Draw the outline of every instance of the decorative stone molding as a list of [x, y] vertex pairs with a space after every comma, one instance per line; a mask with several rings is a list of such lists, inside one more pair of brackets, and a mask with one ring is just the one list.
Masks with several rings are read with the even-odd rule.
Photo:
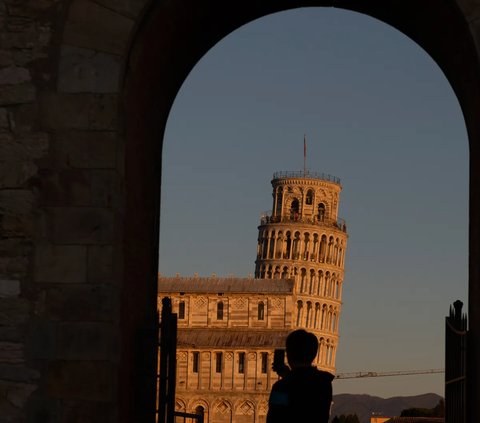
[[274, 298], [272, 301], [272, 307], [276, 309], [279, 309], [283, 307], [284, 303], [282, 299], [278, 298]]
[[249, 400], [244, 400], [237, 406], [236, 410], [238, 414], [249, 415], [254, 414], [255, 408], [255, 406], [253, 402]]
[[232, 407], [230, 403], [227, 399], [223, 398], [219, 398], [221, 399], [218, 399], [213, 407], [214, 410], [219, 412], [222, 414], [224, 414], [231, 411]]
[[234, 301], [235, 308], [240, 309], [244, 309], [246, 307], [247, 303], [247, 301], [242, 297], [238, 298]]
[[186, 409], [186, 404], [185, 400], [182, 399], [177, 397], [175, 400], [175, 411], [180, 412], [184, 412]]
[[258, 408], [260, 414], [265, 414], [265, 416], [268, 412], [268, 402], [266, 401], [261, 401]]
[[205, 307], [206, 303], [206, 299], [203, 297], [199, 297], [195, 299], [195, 304], [199, 309], [203, 309]]

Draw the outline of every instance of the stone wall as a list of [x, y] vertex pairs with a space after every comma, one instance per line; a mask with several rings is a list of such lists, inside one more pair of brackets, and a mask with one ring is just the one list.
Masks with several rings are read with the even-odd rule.
[[[276, 374], [270, 370], [273, 360], [273, 349], [246, 348], [234, 349], [224, 348], [198, 349], [192, 348], [186, 349], [180, 345], [177, 356], [178, 361], [177, 378], [179, 391], [202, 389], [212, 391], [218, 390], [227, 391], [239, 391], [250, 392], [255, 391], [266, 392], [270, 390], [273, 383], [278, 379]], [[267, 363], [266, 372], [262, 371], [263, 359], [262, 354], [266, 354]], [[240, 370], [239, 363], [241, 359], [239, 354], [244, 354], [245, 361]], [[217, 354], [221, 354], [220, 363], [220, 370], [217, 366]], [[198, 366], [195, 368], [194, 357], [198, 353]]]
[[175, 409], [178, 411], [195, 412], [199, 406], [203, 408], [205, 421], [207, 423], [261, 423], [266, 421], [266, 415], [268, 411], [268, 395], [257, 393], [247, 394], [237, 393], [227, 397], [221, 392], [200, 391], [193, 393], [181, 393], [177, 396]]
[[[185, 313], [184, 318], [179, 317], [178, 324], [179, 328], [186, 327], [245, 328], [251, 328], [260, 329], [264, 328], [281, 329], [292, 327], [292, 312], [293, 308], [291, 295], [276, 295], [272, 296], [249, 294], [224, 294], [220, 296], [212, 293], [202, 294], [158, 293], [158, 306], [161, 310], [161, 299], [166, 296], [172, 298], [172, 312], [179, 314], [179, 305], [182, 301], [185, 305]], [[264, 320], [258, 318], [258, 303], [264, 304]], [[223, 303], [222, 319], [218, 319], [217, 310], [219, 301]]]

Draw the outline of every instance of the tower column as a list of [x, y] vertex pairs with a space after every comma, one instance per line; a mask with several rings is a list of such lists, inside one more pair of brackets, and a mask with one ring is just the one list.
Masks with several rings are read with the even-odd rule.
[[269, 259], [270, 248], [271, 232], [272, 231], [268, 231], [267, 234], [267, 247], [266, 254], [264, 254], [265, 258]]
[[272, 258], [275, 259], [276, 257], [275, 255], [276, 251], [277, 239], [278, 235], [276, 232], [275, 234], [272, 238], [273, 242], [273, 250], [272, 254], [273, 254]]
[[275, 190], [274, 194], [274, 198], [272, 212], [272, 217], [276, 215], [276, 211], [278, 198], [278, 186]]

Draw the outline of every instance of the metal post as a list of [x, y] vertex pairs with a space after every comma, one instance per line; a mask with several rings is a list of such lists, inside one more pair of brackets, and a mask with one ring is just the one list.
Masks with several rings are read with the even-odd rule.
[[176, 376], [176, 360], [177, 338], [177, 314], [170, 314], [168, 324], [169, 328], [168, 335], [168, 364], [167, 397], [167, 423], [174, 423], [175, 419], [175, 398]]
[[466, 378], [467, 374], [466, 370], [466, 345], [468, 333], [466, 316], [462, 314], [462, 308], [463, 304], [459, 301], [454, 302], [454, 308], [450, 307], [450, 313], [446, 318], [445, 349], [445, 423], [466, 423]]
[[167, 298], [162, 298], [162, 309], [160, 329], [160, 362], [159, 375], [158, 404], [158, 423], [166, 423], [167, 387], [167, 381], [168, 377], [167, 373], [168, 361], [168, 341], [169, 323], [171, 312], [171, 299]]

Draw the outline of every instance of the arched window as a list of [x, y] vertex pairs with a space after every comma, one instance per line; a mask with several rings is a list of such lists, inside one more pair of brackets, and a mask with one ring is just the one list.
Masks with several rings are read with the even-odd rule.
[[245, 373], [245, 354], [244, 352], [240, 352], [238, 355], [238, 373], [242, 373], [241, 374]]
[[301, 301], [298, 301], [297, 304], [297, 321], [296, 325], [299, 326], [300, 326], [302, 317], [302, 311], [303, 305]]
[[321, 271], [318, 272], [318, 277], [316, 293], [318, 295], [320, 295], [323, 281], [323, 272]]
[[203, 417], [204, 415], [204, 408], [201, 406], [197, 406], [195, 410], [195, 414], [200, 415]]
[[179, 305], [179, 309], [178, 318], [181, 319], [185, 319], [185, 303], [184, 301], [180, 301]]
[[261, 279], [265, 279], [266, 269], [265, 271], [265, 267], [263, 264], [260, 269], [260, 277]]
[[335, 332], [336, 331], [336, 327], [337, 315], [335, 314], [333, 314], [332, 323], [332, 332]]
[[293, 243], [293, 253], [292, 257], [294, 260], [299, 259], [300, 254], [300, 232], [296, 232], [294, 236]]
[[280, 266], [276, 266], [275, 271], [273, 277], [273, 279], [280, 279]]
[[283, 243], [283, 233], [280, 231], [279, 230], [275, 246], [275, 258], [280, 259], [282, 258], [281, 255]]
[[330, 274], [331, 273], [327, 272], [326, 273], [324, 284], [324, 289], [323, 296], [326, 297], [327, 297], [328, 289], [328, 287], [330, 283]]
[[326, 255], [327, 249], [327, 238], [324, 234], [321, 239], [319, 255], [319, 261], [324, 264]]
[[306, 292], [307, 277], [306, 276], [306, 269], [301, 269], [301, 280], [300, 289], [300, 293]]
[[217, 303], [217, 320], [223, 320], [224, 310], [224, 305], [221, 301]]
[[267, 258], [268, 250], [268, 232], [266, 231], [263, 232], [262, 251], [262, 258], [265, 259]]
[[314, 329], [318, 329], [318, 323], [320, 306], [317, 302], [315, 306], [314, 324]]
[[221, 373], [222, 371], [222, 352], [217, 352], [216, 355], [216, 373]]
[[199, 371], [199, 352], [193, 352], [192, 354], [193, 368], [192, 372], [194, 373], [198, 373]]
[[313, 237], [312, 253], [310, 257], [310, 260], [313, 261], [317, 261], [318, 250], [319, 244], [319, 239], [318, 234], [314, 234]]
[[319, 203], [318, 205], [317, 212], [317, 217], [318, 221], [319, 221], [323, 222], [325, 219], [325, 206], [323, 203]]
[[266, 352], [262, 352], [261, 355], [261, 373], [263, 374], [267, 374], [268, 370], [268, 353]]
[[320, 329], [323, 330], [325, 329], [326, 317], [326, 305], [324, 305], [322, 309], [321, 320]]
[[313, 294], [314, 292], [315, 276], [315, 272], [312, 268], [312, 270], [310, 270], [310, 274], [309, 289], [309, 294]]
[[284, 253], [283, 258], [286, 259], [290, 259], [290, 256], [292, 244], [291, 232], [287, 232], [284, 241], [285, 245], [284, 246]]
[[281, 216], [282, 214], [283, 195], [283, 187], [279, 187], [279, 188], [277, 192], [276, 211], [275, 214], [277, 216]]
[[334, 240], [332, 236], [331, 238], [330, 236], [329, 241], [327, 248], [327, 257], [326, 261], [327, 263], [331, 263], [332, 262], [332, 258], [334, 246]]
[[313, 196], [313, 192], [311, 189], [307, 191], [306, 198], [306, 205], [311, 205], [312, 203]]
[[309, 233], [305, 233], [304, 236], [304, 243], [302, 255], [303, 260], [308, 260], [309, 256], [309, 252], [310, 244], [309, 246], [310, 241], [310, 237]]
[[299, 203], [298, 199], [294, 199], [291, 204], [291, 218], [295, 220], [297, 220], [299, 216]]
[[272, 265], [270, 265], [268, 266], [267, 275], [267, 279], [272, 279], [273, 273], [272, 269]]
[[258, 320], [263, 321], [264, 319], [264, 304], [263, 302], [259, 302], [258, 307]]
[[318, 354], [317, 359], [318, 363], [322, 363], [323, 362], [324, 344], [324, 339], [323, 337], [319, 339], [319, 343]]
[[268, 258], [274, 258], [274, 252], [276, 239], [274, 230], [272, 230], [270, 234], [269, 250], [268, 254]]
[[281, 274], [282, 279], [289, 279], [289, 276], [288, 267], [285, 266], [283, 269], [282, 276]]
[[312, 306], [311, 302], [309, 302], [307, 303], [306, 320], [305, 327], [307, 327], [307, 328], [311, 326], [311, 320], [312, 310]]

